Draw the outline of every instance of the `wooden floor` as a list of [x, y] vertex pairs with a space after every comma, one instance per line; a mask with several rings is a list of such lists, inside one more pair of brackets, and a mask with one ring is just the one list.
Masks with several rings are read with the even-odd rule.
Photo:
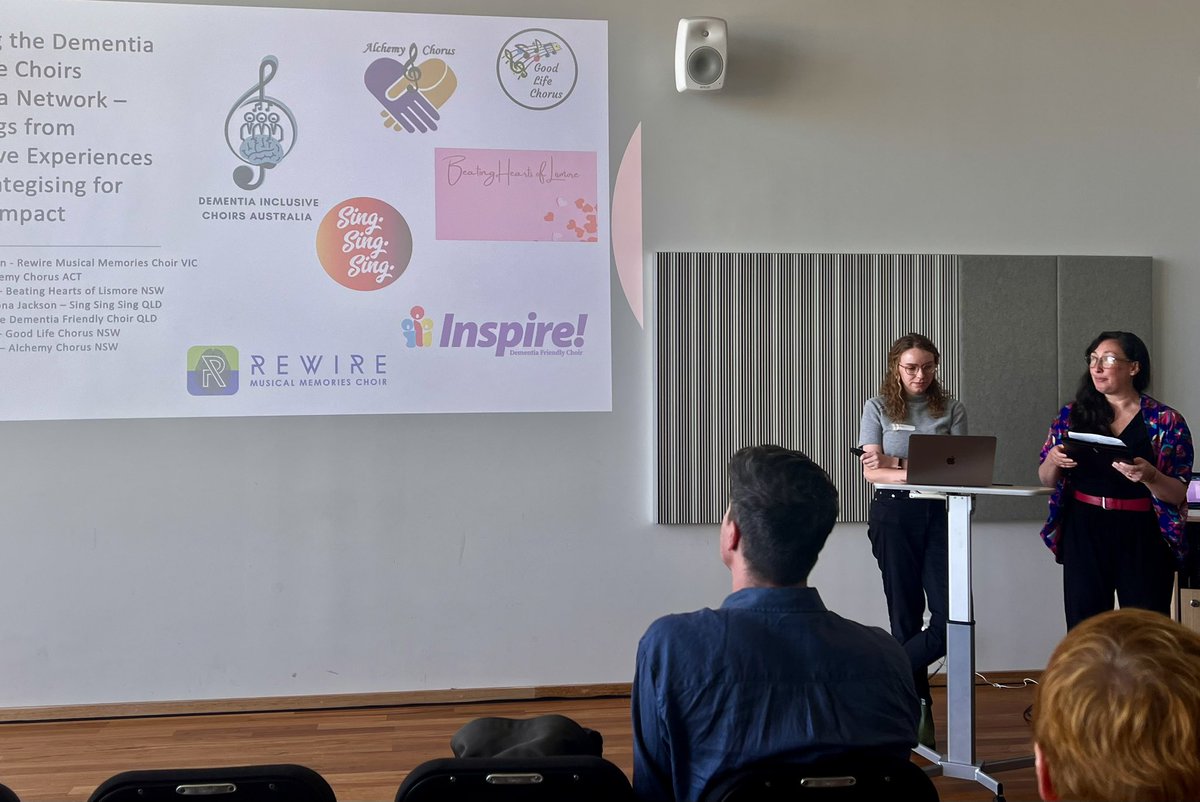
[[[449, 737], [464, 723], [479, 716], [527, 717], [551, 712], [564, 714], [604, 734], [605, 756], [629, 774], [633, 770], [628, 697], [418, 706], [346, 710], [229, 714], [57, 722], [0, 724], [0, 781], [13, 789], [24, 802], [47, 800], [84, 800], [100, 782], [119, 771], [138, 769], [239, 765], [286, 762], [303, 764], [321, 773], [331, 784], [340, 802], [389, 802], [409, 770], [426, 759], [450, 756]], [[1030, 728], [1022, 713], [1032, 702], [1032, 688], [1000, 689], [980, 685], [976, 695], [978, 760], [994, 760], [1030, 754]], [[1032, 767], [1000, 774], [1007, 800], [1037, 800]], [[963, 780], [936, 778], [942, 800], [991, 800], [994, 796], [981, 785]], [[940, 737], [945, 731], [944, 688], [935, 688], [935, 717]]]

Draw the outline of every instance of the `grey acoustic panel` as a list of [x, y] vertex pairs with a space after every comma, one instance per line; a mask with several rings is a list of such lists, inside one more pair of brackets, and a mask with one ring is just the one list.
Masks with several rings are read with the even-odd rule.
[[1122, 330], [1134, 332], [1148, 345], [1153, 358], [1152, 325], [1152, 261], [1151, 257], [1081, 256], [1059, 256], [1058, 261], [1058, 336], [1062, 358], [1057, 375], [1060, 405], [1073, 398], [1080, 380], [1086, 370], [1084, 359], [1086, 347], [1096, 335], [1105, 330]]
[[[960, 260], [961, 277], [962, 377], [959, 396], [967, 406], [970, 433], [997, 436], [996, 481], [1022, 485], [1037, 485], [1037, 456], [1048, 426], [1059, 407], [1056, 391], [1059, 360], [1057, 342], [1057, 258], [1052, 256], [961, 256]], [[977, 520], [1033, 520], [1045, 515], [1046, 499], [979, 497], [976, 512]]]
[[842, 521], [865, 521], [869, 494], [857, 461], [846, 449], [856, 443], [863, 401], [876, 394], [890, 344], [898, 336], [914, 329], [931, 337], [942, 350], [942, 378], [951, 389], [959, 383], [959, 283], [956, 257], [943, 255], [659, 253], [656, 261], [656, 521], [660, 523], [716, 523], [727, 504], [726, 466], [729, 456], [741, 446], [772, 442], [806, 452], [829, 472], [841, 494]]

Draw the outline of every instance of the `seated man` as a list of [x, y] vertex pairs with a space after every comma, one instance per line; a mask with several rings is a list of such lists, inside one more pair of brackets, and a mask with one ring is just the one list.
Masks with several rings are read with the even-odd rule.
[[1072, 628], [1054, 651], [1036, 692], [1033, 725], [1039, 794], [1043, 800], [1120, 800], [1134, 802], [1158, 800], [1200, 800], [1200, 635], [1158, 613], [1128, 608], [1097, 615]]
[[909, 662], [901, 645], [886, 631], [847, 620], [826, 609], [816, 590], [805, 583], [833, 526], [838, 510], [838, 493], [825, 472], [802, 453], [775, 446], [744, 447], [732, 457], [729, 468], [730, 504], [720, 527], [720, 557], [732, 573], [732, 591], [720, 608], [666, 616], [654, 622], [639, 643], [632, 701], [635, 791], [642, 800], [696, 801], [713, 781], [736, 769], [761, 761], [806, 762], [852, 751], [876, 751], [905, 758], [916, 742], [919, 707]]

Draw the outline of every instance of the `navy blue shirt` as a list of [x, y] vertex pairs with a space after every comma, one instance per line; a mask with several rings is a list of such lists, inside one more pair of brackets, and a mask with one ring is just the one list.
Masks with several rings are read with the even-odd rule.
[[654, 622], [639, 643], [632, 699], [634, 750], [634, 788], [640, 799], [694, 802], [713, 781], [732, 771], [758, 761], [805, 762], [854, 750], [871, 749], [903, 758], [916, 743], [919, 706], [909, 662], [900, 644], [884, 630], [853, 622], [827, 610], [815, 588], [747, 588], [729, 595], [720, 608], [666, 616]]

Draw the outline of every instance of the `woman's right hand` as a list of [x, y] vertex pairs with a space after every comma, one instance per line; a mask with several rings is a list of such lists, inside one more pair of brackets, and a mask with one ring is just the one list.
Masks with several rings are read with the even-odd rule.
[[1076, 467], [1077, 463], [1067, 455], [1065, 448], [1061, 443], [1051, 448], [1046, 454], [1045, 458], [1039, 466], [1038, 473], [1040, 483], [1046, 487], [1054, 487], [1059, 481], [1063, 471]]
[[863, 478], [872, 483], [887, 482], [903, 482], [907, 480], [907, 473], [900, 458], [883, 453], [881, 445], [876, 444], [864, 445], [865, 453], [860, 456], [860, 460], [863, 470]]
[[873, 449], [869, 448], [861, 455], [860, 460], [864, 470], [871, 471], [881, 468], [895, 468], [899, 467], [899, 459], [886, 455], [876, 447]]
[[1047, 454], [1045, 462], [1051, 463], [1055, 467], [1061, 470], [1070, 470], [1077, 466], [1077, 462], [1069, 457], [1064, 446], [1060, 444], [1053, 447]]

